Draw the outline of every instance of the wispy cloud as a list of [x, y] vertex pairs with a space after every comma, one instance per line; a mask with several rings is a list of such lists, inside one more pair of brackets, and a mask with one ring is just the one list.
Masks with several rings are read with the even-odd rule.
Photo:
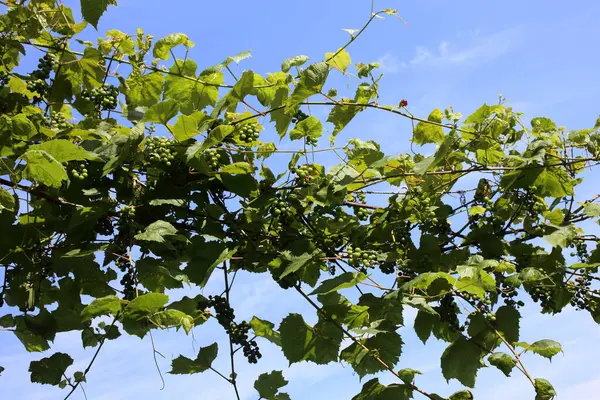
[[401, 61], [397, 56], [390, 52], [387, 52], [376, 61], [380, 65], [379, 70], [386, 73], [396, 73], [403, 69], [407, 67], [406, 63]]
[[423, 46], [417, 46], [413, 58], [405, 65], [416, 66], [431, 66], [436, 67], [459, 66], [473, 66], [493, 60], [508, 53], [520, 45], [524, 36], [524, 30], [522, 26], [517, 26], [493, 34], [481, 36], [478, 32], [470, 35], [466, 38], [459, 40], [457, 44], [447, 40], [441, 41], [438, 46], [434, 48]]

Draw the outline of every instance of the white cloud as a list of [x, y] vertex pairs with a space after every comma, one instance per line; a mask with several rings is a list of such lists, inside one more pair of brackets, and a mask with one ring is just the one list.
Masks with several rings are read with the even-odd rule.
[[380, 65], [379, 70], [386, 73], [397, 73], [402, 69], [407, 67], [406, 63], [399, 60], [399, 58], [390, 52], [387, 52], [376, 61]]
[[433, 49], [423, 46], [417, 46], [413, 57], [408, 64], [414, 66], [435, 66], [435, 67], [475, 65], [481, 63], [486, 62], [506, 54], [515, 48], [520, 43], [523, 36], [523, 27], [515, 27], [485, 36], [473, 35], [467, 43], [453, 44], [445, 40], [441, 41], [437, 49]]

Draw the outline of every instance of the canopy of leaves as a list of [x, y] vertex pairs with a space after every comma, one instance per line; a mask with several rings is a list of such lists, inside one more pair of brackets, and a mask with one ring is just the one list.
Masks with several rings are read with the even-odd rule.
[[[205, 321], [218, 323], [230, 350], [219, 354], [217, 343], [201, 348], [195, 358], [174, 357], [171, 374], [195, 374], [211, 370], [237, 389], [237, 375], [219, 372], [217, 358], [258, 363], [263, 345], [278, 347], [289, 363], [344, 363], [361, 378], [386, 371], [396, 381], [387, 385], [368, 377], [355, 400], [411, 399], [417, 392], [429, 399], [472, 399], [467, 388], [443, 397], [417, 385], [420, 372], [409, 367], [397, 371], [403, 349], [403, 312], [411, 307], [418, 313], [412, 328], [424, 343], [433, 338], [446, 343], [439, 360], [443, 377], [474, 388], [479, 369], [489, 364], [507, 375], [524, 372], [523, 352], [551, 359], [563, 351], [560, 344], [550, 339], [520, 342], [523, 299], [533, 299], [545, 313], [559, 313], [570, 304], [600, 322], [597, 287], [600, 252], [595, 231], [600, 213], [599, 196], [585, 197], [578, 187], [600, 160], [600, 124], [570, 133], [546, 117], [536, 117], [526, 126], [510, 106], [485, 104], [466, 117], [450, 109], [437, 108], [421, 118], [410, 113], [406, 99], [391, 105], [380, 104], [378, 63], [353, 63], [351, 45], [364, 30], [349, 31], [351, 37], [334, 51], [313, 58], [299, 54], [276, 64], [274, 73], [234, 72], [234, 63], [247, 62], [248, 51], [202, 66], [187, 55], [195, 43], [183, 32], [156, 39], [139, 29], [134, 35], [111, 29], [95, 43], [80, 39], [87, 22], [96, 28], [114, 0], [81, 0], [81, 21], [63, 3], [54, 1], [6, 2], [0, 20], [0, 267], [4, 274], [0, 295], [0, 328], [18, 339], [27, 352], [47, 352], [60, 332], [76, 332], [84, 347], [103, 348], [105, 342], [127, 334], [143, 338], [154, 330], [174, 329], [183, 335], [202, 331]], [[304, 300], [315, 314], [287, 313], [278, 325], [257, 314], [247, 323], [237, 318], [228, 297], [248, 274], [259, 274], [283, 290], [276, 295]], [[377, 143], [368, 131], [360, 138], [346, 137], [355, 118], [366, 112], [403, 117], [414, 147], [407, 153], [390, 154], [388, 143]], [[30, 363], [31, 381], [75, 390], [85, 379], [96, 356], [82, 373], [68, 371], [74, 360], [68, 354], [56, 353]], [[289, 400], [283, 371], [260, 374], [253, 387], [264, 400]], [[532, 398], [547, 400], [557, 395], [548, 380], [530, 378]], [[351, 98], [337, 98], [339, 77], [350, 87]], [[379, 18], [396, 13], [388, 9], [372, 15], [364, 28]], [[184, 288], [195, 293], [182, 298], [171, 290]], [[33, 58], [40, 58], [35, 71], [27, 68]], [[330, 132], [329, 143], [323, 143], [323, 133]]]

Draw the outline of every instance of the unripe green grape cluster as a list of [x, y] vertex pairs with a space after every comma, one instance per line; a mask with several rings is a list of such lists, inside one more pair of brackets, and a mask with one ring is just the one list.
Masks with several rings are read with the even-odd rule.
[[274, 198], [274, 202], [272, 208], [272, 212], [274, 216], [279, 216], [287, 214], [289, 210], [289, 204], [282, 196], [278, 195]]
[[318, 143], [318, 139], [316, 138], [311, 137], [307, 136], [306, 138], [305, 136], [305, 142], [307, 146], [316, 146]]
[[60, 112], [54, 112], [56, 113], [52, 113], [50, 120], [50, 125], [54, 128], [61, 130], [64, 130], [69, 128], [72, 127], [72, 124], [68, 122], [68, 121], [64, 114]]
[[246, 124], [239, 128], [239, 139], [244, 142], [251, 143], [259, 138], [260, 134], [260, 129], [258, 124], [250, 123], [252, 124]]
[[41, 102], [43, 97], [47, 92], [49, 87], [45, 80], [37, 78], [39, 79], [28, 80], [26, 85], [27, 89], [31, 92], [37, 94], [33, 97], [32, 102], [33, 104], [37, 104]]
[[118, 88], [113, 85], [104, 84], [99, 88], [94, 88], [91, 90], [86, 90], [82, 91], [81, 95], [82, 99], [93, 103], [98, 110], [112, 110], [116, 108], [118, 103], [117, 99], [119, 92]]
[[87, 179], [89, 175], [86, 167], [85, 164], [81, 163], [74, 165], [74, 166], [70, 171], [73, 178], [81, 181]]
[[317, 169], [311, 164], [306, 164], [298, 167], [294, 167], [290, 168], [290, 172], [297, 175], [298, 181], [307, 183], [311, 181]]
[[173, 140], [169, 139], [166, 137], [160, 137], [154, 136], [148, 138], [147, 146], [146, 151], [146, 157], [150, 164], [154, 164], [156, 165], [161, 163], [167, 166], [171, 166], [176, 154], [173, 148]]
[[371, 268], [378, 265], [377, 257], [375, 253], [371, 251], [363, 250], [361, 248], [348, 246], [346, 250], [348, 255], [347, 263], [355, 267]]
[[40, 58], [37, 67], [38, 69], [31, 73], [32, 76], [39, 79], [46, 80], [50, 77], [50, 74], [53, 69], [55, 64], [55, 57], [49, 54], [47, 54]]
[[218, 169], [220, 163], [221, 155], [215, 148], [211, 148], [206, 150], [205, 151], [206, 160], [210, 166], [214, 169]]

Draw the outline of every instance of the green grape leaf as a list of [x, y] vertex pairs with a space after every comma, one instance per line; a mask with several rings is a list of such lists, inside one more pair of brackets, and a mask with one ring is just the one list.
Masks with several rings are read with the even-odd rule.
[[43, 184], [50, 187], [57, 188], [61, 187], [63, 181], [68, 181], [68, 175], [61, 163], [45, 151], [39, 150], [29, 150], [20, 157], [27, 162], [24, 172], [24, 177], [29, 180]]
[[517, 343], [516, 345], [523, 348], [525, 352], [530, 351], [542, 356], [551, 360], [553, 356], [557, 355], [558, 353], [562, 352], [561, 344], [553, 340], [548, 339], [544, 339], [535, 342], [531, 344], [523, 343]]
[[48, 350], [50, 347], [47, 340], [40, 336], [31, 333], [27, 331], [19, 332], [21, 331], [15, 331], [14, 333], [17, 338], [21, 341], [25, 348], [29, 352], [42, 352]]
[[219, 125], [209, 133], [208, 136], [202, 144], [199, 151], [203, 151], [216, 145], [222, 142], [225, 138], [233, 133], [235, 129], [232, 125]]
[[398, 375], [403, 382], [407, 384], [412, 384], [414, 381], [416, 375], [418, 375], [422, 374], [422, 372], [417, 370], [408, 368], [404, 368], [404, 369], [397, 371]]
[[185, 331], [188, 334], [194, 325], [194, 318], [179, 310], [173, 309], [169, 309], [157, 312], [149, 317], [149, 321], [162, 329], [168, 329], [166, 328], [176, 327], [178, 330], [181, 326]]
[[56, 353], [51, 356], [37, 361], [32, 361], [29, 367], [29, 371], [31, 374], [31, 382], [43, 384], [58, 385], [63, 378], [63, 375], [68, 367], [73, 364], [73, 359], [68, 354], [62, 353]]
[[513, 343], [518, 342], [519, 338], [519, 324], [521, 316], [519, 312], [516, 308], [507, 306], [501, 306], [496, 312], [496, 322], [495, 324], [497, 329], [509, 343]]
[[354, 100], [345, 99], [341, 99], [331, 110], [328, 117], [327, 122], [331, 122], [334, 126], [334, 129], [332, 133], [335, 136], [349, 124], [349, 123], [359, 112], [364, 110], [367, 103], [376, 96], [377, 92], [372, 86], [366, 83], [362, 83], [357, 88]]
[[130, 109], [140, 106], [149, 107], [157, 103], [160, 99], [161, 94], [163, 90], [164, 78], [163, 74], [159, 72], [153, 72], [145, 75], [134, 75], [129, 77], [126, 82], [129, 89], [126, 93], [127, 104]]
[[549, 133], [553, 132], [557, 130], [557, 126], [553, 121], [546, 117], [536, 117], [531, 120], [532, 129], [534, 133], [543, 133], [541, 132]]
[[36, 145], [30, 146], [30, 150], [44, 151], [49, 154], [55, 159], [61, 163], [65, 163], [70, 161], [101, 160], [96, 154], [89, 152], [73, 143], [67, 140], [61, 139], [55, 139]]
[[373, 374], [386, 369], [377, 361], [377, 357], [388, 365], [395, 365], [399, 360], [402, 350], [403, 341], [398, 333], [391, 331], [387, 332], [382, 332], [361, 341], [364, 347], [360, 346], [356, 343], [353, 343], [342, 351], [340, 355], [341, 359], [349, 363], [361, 378], [368, 374]]
[[355, 286], [359, 283], [366, 279], [367, 277], [364, 273], [350, 272], [346, 272], [334, 278], [326, 280], [316, 289], [309, 295], [322, 294], [322, 295], [326, 294]]
[[378, 378], [373, 378], [364, 384], [360, 393], [352, 398], [352, 400], [409, 400], [413, 398], [413, 391], [409, 385], [402, 385], [394, 384], [387, 386], [385, 386], [380, 383]]
[[452, 394], [448, 399], [449, 400], [473, 400], [474, 398], [473, 393], [468, 390], [461, 390]]
[[172, 370], [168, 373], [173, 374], [192, 374], [204, 372], [209, 369], [216, 358], [218, 353], [218, 345], [216, 342], [211, 345], [206, 347], [201, 347], [198, 355], [195, 360], [192, 360], [183, 356], [178, 357], [172, 361]]
[[100, 19], [103, 14], [107, 9], [109, 5], [116, 5], [116, 0], [81, 0], [80, 4], [81, 6], [81, 12], [84, 19], [88, 22], [96, 29], [98, 28], [98, 23]]
[[16, 204], [15, 199], [10, 193], [2, 188], [0, 188], [0, 212], [1, 214], [3, 210], [7, 210], [9, 212], [14, 212], [16, 208], [15, 207]]
[[171, 130], [174, 136], [178, 141], [183, 142], [199, 134], [201, 132], [198, 128], [200, 124], [206, 117], [206, 115], [199, 111], [196, 111], [189, 115], [180, 115], [176, 122], [173, 126], [170, 126], [170, 130]]
[[179, 113], [180, 107], [179, 103], [175, 100], [167, 100], [153, 105], [145, 112], [143, 120], [144, 122], [159, 123], [163, 125], [167, 125], [167, 123]]
[[205, 242], [192, 237], [192, 243], [188, 250], [190, 259], [184, 271], [189, 278], [191, 282], [201, 287], [205, 286], [215, 268], [224, 262], [229, 260], [236, 253], [237, 248], [230, 249], [226, 247], [224, 243], [215, 241]]
[[124, 310], [124, 317], [133, 320], [138, 321], [162, 310], [168, 301], [168, 297], [166, 294], [158, 293], [148, 293], [139, 296], [129, 302]]
[[300, 75], [300, 79], [294, 91], [290, 97], [287, 106], [290, 108], [294, 109], [302, 102], [311, 96], [320, 92], [327, 78], [329, 71], [327, 64], [323, 62], [320, 62], [309, 65]]
[[263, 337], [272, 343], [281, 346], [281, 339], [279, 333], [274, 330], [274, 324], [268, 321], [257, 318], [255, 315], [249, 323], [253, 330], [255, 335], [258, 336]]
[[544, 236], [544, 239], [554, 247], [559, 247], [563, 248], [567, 247], [571, 240], [577, 236], [577, 229], [574, 224], [570, 224], [570, 225], [558, 227], [553, 232], [549, 234]]
[[593, 218], [600, 217], [600, 204], [591, 203], [587, 203], [584, 207], [584, 211], [587, 216], [591, 218]]
[[172, 205], [170, 206], [180, 207], [184, 207], [186, 203], [186, 200], [180, 199], [154, 199], [149, 202], [149, 205], [153, 206]]
[[516, 365], [516, 361], [511, 357], [507, 354], [502, 352], [495, 352], [488, 357], [488, 362], [492, 365], [496, 367], [504, 373], [508, 378], [512, 370]]
[[89, 321], [94, 318], [99, 316], [106, 315], [117, 315], [121, 311], [124, 304], [124, 301], [120, 299], [116, 296], [107, 296], [101, 298], [95, 299], [81, 311], [81, 318], [83, 322]]
[[442, 127], [438, 125], [443, 120], [443, 112], [439, 109], [435, 109], [430, 114], [426, 120], [437, 124], [434, 124], [424, 121], [419, 122], [416, 126], [413, 133], [413, 142], [420, 145], [428, 143], [439, 143], [444, 141], [445, 136]]
[[478, 370], [481, 366], [481, 362], [482, 350], [472, 342], [462, 337], [460, 337], [447, 347], [441, 357], [441, 366], [443, 375], [446, 380], [456, 379], [464, 385], [473, 388], [475, 384], [476, 375]]
[[557, 394], [550, 382], [545, 379], [539, 378], [534, 379], [536, 395], [535, 400], [551, 400], [555, 398]]
[[301, 315], [293, 313], [288, 315], [281, 323], [279, 330], [281, 337], [281, 345], [284, 355], [290, 364], [306, 360], [311, 361], [317, 364], [326, 364], [330, 362], [337, 361], [339, 348], [343, 337], [341, 330], [333, 323], [326, 321], [319, 321], [313, 328], [305, 323]]
[[169, 55], [172, 49], [180, 45], [184, 45], [187, 49], [194, 47], [195, 44], [188, 37], [188, 36], [182, 33], [175, 33], [167, 36], [158, 40], [155, 45], [153, 51], [153, 56], [160, 59], [167, 60], [169, 59]]
[[283, 376], [282, 371], [273, 371], [270, 373], [264, 373], [260, 375], [254, 383], [254, 387], [257, 391], [260, 397], [266, 400], [272, 400], [276, 399], [276, 395], [280, 388], [286, 386], [288, 382]]
[[249, 174], [253, 172], [253, 170], [252, 165], [246, 162], [236, 162], [222, 167], [219, 171], [219, 173], [232, 174]]
[[291, 140], [296, 140], [308, 137], [309, 138], [317, 139], [322, 136], [323, 127], [319, 119], [313, 116], [311, 116], [296, 124], [294, 128], [289, 133]]
[[159, 220], [159, 221], [154, 222], [145, 228], [143, 232], [136, 235], [133, 237], [137, 240], [144, 241], [151, 241], [161, 243], [166, 243], [165, 237], [173, 236], [177, 234], [177, 229], [172, 225], [168, 222]]
[[281, 70], [284, 72], [288, 72], [292, 67], [297, 67], [302, 65], [306, 63], [309, 59], [309, 57], [304, 55], [299, 55], [287, 59], [283, 62], [281, 66]]
[[340, 49], [335, 52], [329, 52], [325, 54], [326, 63], [331, 67], [340, 70], [341, 72], [345, 72], [351, 63], [351, 58], [348, 52], [344, 49]]
[[282, 279], [292, 273], [298, 271], [314, 259], [319, 258], [323, 256], [323, 252], [319, 249], [315, 249], [312, 253], [305, 253], [299, 256], [292, 256], [290, 261], [278, 279]]

